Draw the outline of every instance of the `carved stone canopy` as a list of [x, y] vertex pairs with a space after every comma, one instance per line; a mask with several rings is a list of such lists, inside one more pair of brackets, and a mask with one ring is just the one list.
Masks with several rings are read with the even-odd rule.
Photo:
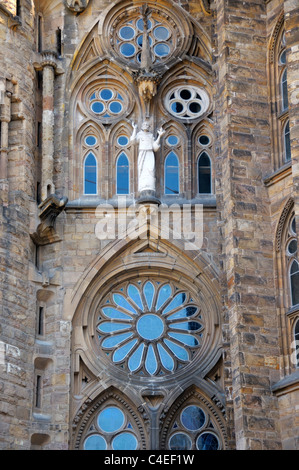
[[89, 0], [66, 0], [65, 2], [67, 7], [72, 11], [76, 13], [80, 13], [84, 11], [87, 7], [89, 3]]

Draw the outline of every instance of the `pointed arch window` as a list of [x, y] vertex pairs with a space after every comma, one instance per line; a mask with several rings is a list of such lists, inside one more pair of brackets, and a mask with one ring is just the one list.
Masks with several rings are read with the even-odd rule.
[[127, 156], [123, 151], [119, 156], [117, 160], [116, 168], [117, 194], [120, 195], [125, 195], [129, 194], [130, 189], [129, 186], [129, 161]]
[[292, 305], [294, 306], [298, 304], [299, 304], [299, 264], [297, 260], [293, 260], [293, 261], [290, 268], [290, 283], [291, 291]]
[[296, 321], [294, 329], [294, 337], [295, 345], [296, 363], [296, 367], [299, 368], [299, 317]]
[[288, 120], [285, 125], [284, 128], [284, 143], [285, 161], [287, 162], [291, 160], [291, 150], [290, 135], [290, 131], [289, 120]]
[[180, 190], [179, 186], [179, 160], [175, 152], [171, 151], [166, 158], [165, 163], [165, 194], [172, 195], [179, 194]]
[[281, 89], [282, 107], [282, 111], [284, 111], [288, 109], [288, 98], [287, 79], [287, 69], [285, 68], [282, 74], [281, 79]]
[[84, 163], [84, 194], [87, 195], [96, 195], [97, 193], [97, 182], [97, 161], [95, 156], [93, 152], [89, 152], [86, 157]]
[[211, 194], [212, 190], [211, 179], [211, 161], [209, 156], [207, 152], [203, 152], [200, 156], [198, 160], [198, 190], [199, 194]]

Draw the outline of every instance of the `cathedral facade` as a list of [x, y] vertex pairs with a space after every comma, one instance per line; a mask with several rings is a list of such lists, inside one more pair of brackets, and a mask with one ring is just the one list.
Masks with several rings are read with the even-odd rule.
[[5, 450], [299, 450], [299, 269], [296, 228], [299, 224], [299, 79], [299, 3], [293, 0], [162, 0], [84, 0], [4, 0], [0, 2], [0, 235], [1, 280], [0, 289], [0, 449]]

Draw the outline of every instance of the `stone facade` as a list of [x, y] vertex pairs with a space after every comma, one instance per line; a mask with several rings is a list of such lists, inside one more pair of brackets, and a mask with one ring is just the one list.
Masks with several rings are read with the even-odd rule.
[[[293, 219], [299, 227], [298, 195], [299, 89], [298, 73], [299, 51], [299, 6], [292, 0], [216, 0], [147, 2], [150, 18], [169, 28], [171, 41], [164, 35], [162, 59], [157, 51], [155, 60], [142, 70], [141, 66], [119, 52], [126, 39], [115, 33], [122, 24], [135, 25], [145, 2], [135, 0], [126, 2], [98, 0], [75, 2], [38, 0], [0, 1], [0, 119], [1, 123], [0, 198], [1, 317], [0, 332], [0, 449], [36, 449], [57, 450], [82, 449], [98, 412], [112, 405], [122, 410], [140, 449], [168, 449], [185, 406], [199, 406], [207, 417], [201, 431], [217, 437], [219, 449], [274, 450], [299, 448], [298, 413], [298, 362], [294, 354], [296, 323], [299, 317], [298, 303], [293, 301], [290, 269], [297, 255], [286, 250], [297, 233], [290, 234]], [[176, 361], [170, 374], [155, 342], [159, 372], [148, 373], [146, 365], [136, 373], [128, 367], [128, 361], [112, 361], [112, 352], [100, 348], [97, 337], [100, 305], [129, 281], [137, 287], [139, 278], [142, 283], [152, 279], [188, 293], [190, 301], [201, 307], [204, 330], [200, 347], [189, 352], [188, 361]], [[137, 194], [137, 148], [128, 144], [124, 149], [129, 163], [129, 194], [119, 199], [116, 177], [121, 136], [131, 136], [133, 121], [140, 125], [146, 117], [156, 133], [162, 125], [166, 133], [156, 154], [156, 194]], [[178, 159], [179, 194], [170, 195], [165, 191], [166, 155], [171, 151], [167, 138], [178, 135], [178, 143], [172, 149]], [[199, 156], [205, 154], [210, 158], [211, 187], [205, 194], [198, 189]], [[93, 97], [103, 85], [114, 91], [114, 100], [123, 111], [108, 113], [113, 107], [108, 97], [106, 118]], [[85, 191], [88, 153], [96, 158], [96, 192]], [[287, 69], [288, 108], [281, 109], [281, 70]], [[191, 117], [181, 116], [179, 110], [189, 92], [194, 98]], [[202, 235], [190, 246], [189, 235], [198, 223]], [[185, 93], [174, 109], [168, 103], [182, 89]], [[292, 159], [284, 158], [289, 137]], [[199, 448], [199, 435], [184, 433], [194, 437], [193, 448]], [[96, 138], [97, 144], [86, 144], [88, 135]], [[208, 136], [209, 144], [200, 144], [200, 136]], [[282, 46], [286, 51], [286, 64], [281, 60]], [[110, 239], [104, 236], [108, 229], [115, 235]]]

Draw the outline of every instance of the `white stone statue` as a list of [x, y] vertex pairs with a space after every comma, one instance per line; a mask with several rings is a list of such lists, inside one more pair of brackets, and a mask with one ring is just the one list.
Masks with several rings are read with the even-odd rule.
[[146, 120], [142, 125], [141, 129], [137, 134], [137, 125], [132, 122], [133, 129], [133, 133], [130, 139], [131, 142], [139, 144], [138, 165], [138, 191], [155, 191], [156, 182], [155, 173], [155, 157], [154, 152], [160, 149], [160, 139], [166, 133], [161, 127], [158, 133], [158, 137], [155, 141], [153, 134], [150, 131], [150, 125]]

